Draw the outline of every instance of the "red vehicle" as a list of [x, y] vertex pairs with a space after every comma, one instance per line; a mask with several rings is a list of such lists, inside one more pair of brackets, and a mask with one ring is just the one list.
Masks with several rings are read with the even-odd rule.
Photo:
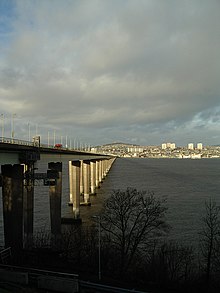
[[56, 145], [55, 143], [55, 148], [62, 148], [62, 144], [61, 143], [57, 143]]

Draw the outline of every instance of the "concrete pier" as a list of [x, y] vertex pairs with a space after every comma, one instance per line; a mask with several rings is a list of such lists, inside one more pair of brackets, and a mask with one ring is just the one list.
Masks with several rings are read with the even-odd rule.
[[80, 160], [80, 194], [83, 195], [84, 193], [84, 183], [83, 168], [83, 160]]
[[33, 231], [34, 211], [34, 164], [32, 163], [30, 163], [24, 166], [25, 177], [24, 182], [23, 204], [24, 211], [24, 247], [27, 248], [31, 248], [33, 244]]
[[68, 165], [69, 173], [69, 196], [70, 200], [69, 201], [69, 205], [73, 205], [73, 174], [72, 165], [72, 161], [69, 161], [69, 167]]
[[100, 160], [99, 163], [99, 184], [103, 183], [102, 182], [102, 160]]
[[8, 164], [1, 166], [2, 176], [2, 186], [3, 208], [4, 229], [5, 243], [5, 247], [11, 247], [14, 252], [18, 251], [23, 248], [23, 178], [24, 166], [19, 164], [12, 165]]
[[96, 188], [96, 162], [95, 160], [91, 160], [90, 163], [90, 167], [91, 183], [91, 194], [96, 194], [96, 190], [95, 192]]
[[108, 169], [107, 171], [108, 168], [107, 169], [108, 166], [108, 160], [103, 160], [103, 178], [105, 178], [108, 172]]
[[62, 163], [58, 162], [57, 163], [51, 162], [48, 165], [49, 170], [48, 171], [48, 177], [50, 181], [49, 187], [50, 209], [51, 232], [51, 244], [54, 249], [59, 248], [60, 243], [61, 239], [61, 206], [62, 184]]
[[90, 160], [84, 160], [83, 163], [83, 180], [84, 192], [83, 196], [84, 200], [84, 204], [90, 204], [90, 187], [91, 183], [90, 174]]
[[101, 168], [100, 166], [101, 173], [101, 177], [100, 175], [101, 182], [103, 182], [104, 176], [104, 160], [101, 160]]
[[98, 160], [96, 160], [96, 183], [95, 181], [96, 188], [99, 188], [100, 187], [99, 174], [100, 171], [99, 164], [100, 161]]
[[81, 165], [80, 161], [70, 161], [69, 164], [69, 175], [70, 193], [70, 203], [73, 207], [73, 215], [76, 220], [80, 218], [80, 171]]

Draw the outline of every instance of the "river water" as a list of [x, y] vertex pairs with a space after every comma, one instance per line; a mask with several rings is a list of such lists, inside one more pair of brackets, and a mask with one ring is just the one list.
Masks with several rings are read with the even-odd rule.
[[[113, 189], [125, 189], [128, 187], [133, 187], [139, 190], [149, 190], [154, 192], [156, 197], [167, 199], [167, 205], [168, 209], [167, 216], [167, 222], [171, 225], [170, 238], [183, 242], [192, 243], [198, 241], [198, 234], [201, 229], [202, 224], [201, 219], [204, 215], [205, 207], [205, 201], [211, 198], [220, 205], [220, 159], [200, 159], [196, 160], [188, 159], [156, 159], [134, 158], [118, 158], [114, 163], [108, 175], [95, 196], [91, 196], [91, 207], [80, 207], [80, 213], [84, 224], [91, 220], [91, 216], [99, 212], [103, 202], [111, 193]], [[49, 209], [49, 203], [48, 188], [39, 183], [35, 188], [34, 219], [34, 232], [41, 230], [46, 231], [50, 228]], [[71, 207], [68, 206], [69, 197], [68, 168], [64, 164], [63, 174], [62, 216], [66, 217], [71, 216]], [[3, 245], [3, 232], [2, 203], [0, 206], [0, 245]], [[45, 172], [46, 168], [46, 162], [41, 162], [38, 167], [38, 172]]]

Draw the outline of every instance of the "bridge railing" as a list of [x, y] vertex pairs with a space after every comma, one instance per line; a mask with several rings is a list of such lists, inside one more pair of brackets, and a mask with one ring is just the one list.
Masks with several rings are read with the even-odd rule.
[[65, 150], [74, 150], [90, 152], [90, 150], [81, 148], [72, 148], [62, 146], [56, 147], [56, 145], [52, 145], [40, 143], [39, 145], [35, 144], [37, 143], [33, 141], [28, 141], [19, 139], [3, 137], [0, 138], [0, 143], [14, 144], [28, 146], [37, 146], [39, 147], [52, 149], [57, 148]]
[[28, 141], [24, 140], [17, 139], [13, 138], [10, 138], [2, 137], [0, 140], [1, 143], [5, 143], [16, 144], [22, 145], [33, 146], [33, 142]]
[[[53, 145], [44, 144], [40, 143], [40, 145], [37, 145], [35, 141], [28, 141], [19, 139], [3, 137], [1, 138], [0, 139], [0, 143], [15, 144], [19, 145], [32, 146], [37, 146], [47, 148], [55, 148], [55, 146]], [[67, 148], [61, 147], [62, 149], [66, 149]]]

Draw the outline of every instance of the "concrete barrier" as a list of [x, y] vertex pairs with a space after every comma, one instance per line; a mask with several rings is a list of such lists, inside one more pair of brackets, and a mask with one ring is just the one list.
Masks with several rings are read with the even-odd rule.
[[74, 293], [79, 292], [78, 279], [72, 279], [52, 276], [39, 276], [38, 279], [38, 288], [41, 289], [46, 289], [50, 290], [55, 291], [66, 293]]
[[10, 282], [18, 284], [27, 285], [28, 285], [28, 273], [24, 272], [19, 272], [9, 271], [2, 269], [0, 269], [0, 280], [6, 282]]

